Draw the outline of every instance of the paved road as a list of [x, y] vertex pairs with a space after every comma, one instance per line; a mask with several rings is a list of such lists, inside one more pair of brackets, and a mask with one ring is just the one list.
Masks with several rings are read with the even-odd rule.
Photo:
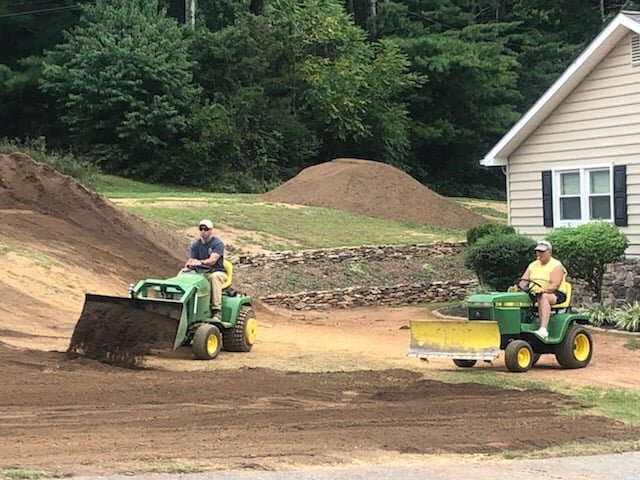
[[196, 474], [173, 475], [159, 474], [136, 476], [76, 477], [72, 480], [130, 480], [134, 478], [142, 480], [331, 480], [446, 480], [463, 479], [512, 480], [551, 479], [574, 480], [640, 480], [640, 452], [629, 453], [530, 460], [504, 460], [459, 464], [428, 464], [359, 466], [336, 468], [314, 468], [290, 471], [220, 471]]

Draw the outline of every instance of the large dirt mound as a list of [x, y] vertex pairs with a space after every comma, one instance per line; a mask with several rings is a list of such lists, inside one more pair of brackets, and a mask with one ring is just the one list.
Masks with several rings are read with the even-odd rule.
[[0, 235], [18, 244], [34, 246], [41, 252], [55, 251], [57, 256], [70, 263], [128, 279], [174, 274], [182, 261], [188, 245], [188, 240], [132, 215], [122, 211], [102, 196], [88, 190], [73, 178], [59, 173], [47, 165], [39, 163], [24, 154], [16, 153], [9, 155], [0, 155]]
[[277, 188], [260, 196], [267, 201], [306, 205], [345, 210], [369, 216], [424, 225], [464, 230], [488, 222], [485, 218], [432, 191], [403, 171], [386, 164], [373, 161], [353, 159], [337, 159], [332, 161], [310, 167]]

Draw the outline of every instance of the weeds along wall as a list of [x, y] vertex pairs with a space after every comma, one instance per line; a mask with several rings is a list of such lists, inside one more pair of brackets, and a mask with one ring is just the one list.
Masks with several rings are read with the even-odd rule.
[[[311, 309], [346, 308], [373, 305], [400, 305], [461, 300], [477, 290], [477, 280], [473, 278], [451, 278], [447, 273], [447, 280], [390, 285], [341, 288], [326, 290], [271, 294], [260, 298], [265, 303], [291, 309], [302, 310]], [[379, 261], [383, 259], [397, 259], [428, 255], [460, 255], [465, 243], [442, 242], [434, 244], [417, 244], [397, 246], [375, 246], [349, 247], [330, 249], [278, 252], [238, 257], [237, 262], [238, 268], [275, 268], [284, 263], [309, 264], [322, 264], [355, 261]]]

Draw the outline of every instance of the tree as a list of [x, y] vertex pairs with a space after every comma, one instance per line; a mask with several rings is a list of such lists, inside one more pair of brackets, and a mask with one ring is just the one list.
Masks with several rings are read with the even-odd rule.
[[149, 180], [178, 182], [195, 173], [175, 155], [187, 130], [189, 115], [198, 98], [198, 91], [192, 83], [192, 64], [187, 55], [188, 43], [176, 22], [166, 17], [164, 11], [158, 9], [157, 0], [98, 0], [96, 4], [84, 7], [79, 24], [65, 34], [65, 41], [48, 53], [41, 83], [42, 89], [55, 97], [64, 113], [63, 120], [70, 128], [76, 148], [110, 172], [145, 178]]

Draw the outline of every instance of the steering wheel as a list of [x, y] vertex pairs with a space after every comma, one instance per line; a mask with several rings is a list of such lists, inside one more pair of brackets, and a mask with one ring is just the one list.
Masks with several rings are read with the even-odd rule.
[[[520, 290], [527, 293], [528, 294], [533, 298], [535, 298], [536, 294], [532, 292], [532, 288], [535, 286], [540, 287], [538, 288], [543, 289], [543, 286], [539, 283], [535, 281], [530, 279], [521, 278], [517, 280], [516, 280], [515, 284], [519, 290]], [[526, 287], [522, 287], [520, 283], [524, 281], [528, 282]]]

